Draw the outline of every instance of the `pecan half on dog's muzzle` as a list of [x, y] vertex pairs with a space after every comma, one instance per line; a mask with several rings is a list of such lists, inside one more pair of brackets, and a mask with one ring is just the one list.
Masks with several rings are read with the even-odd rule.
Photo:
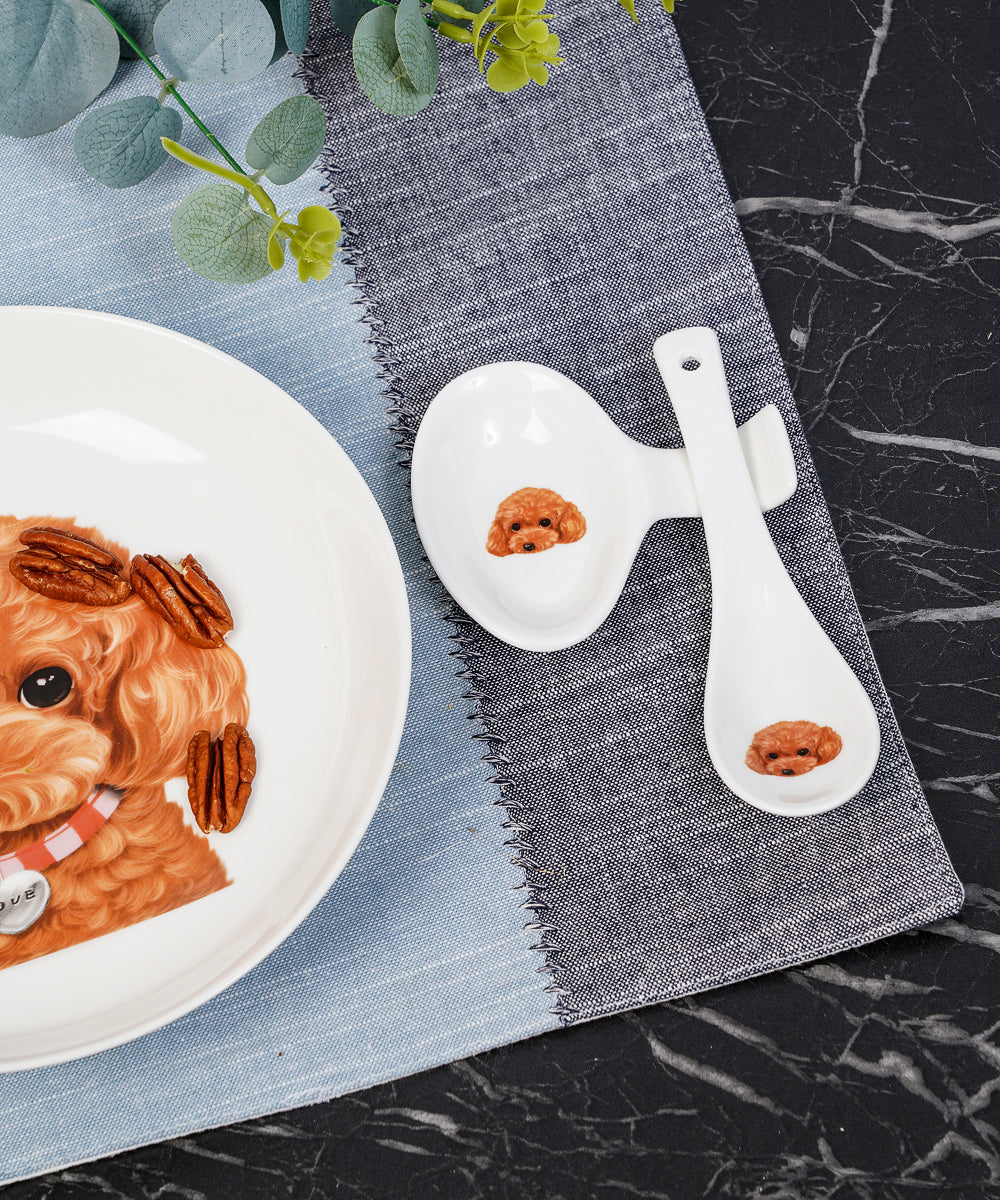
[[192, 738], [188, 746], [187, 775], [189, 803], [199, 827], [206, 833], [217, 831], [225, 833], [235, 829], [244, 815], [251, 792], [251, 787], [256, 771], [255, 746], [245, 727], [232, 722], [226, 726], [222, 737], [214, 740], [207, 730], [198, 731]]

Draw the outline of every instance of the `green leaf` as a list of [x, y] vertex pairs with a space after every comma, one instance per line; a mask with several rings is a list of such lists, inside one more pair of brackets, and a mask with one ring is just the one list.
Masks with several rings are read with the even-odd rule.
[[119, 59], [118, 38], [112, 26], [92, 5], [74, 0], [0, 0], [0, 133], [24, 138], [52, 131], [81, 113], [111, 81]]
[[417, 91], [426, 94], [434, 94], [440, 71], [439, 53], [434, 33], [422, 17], [420, 0], [401, 0], [396, 15], [394, 30], [398, 50], [408, 77]]
[[349, 37], [353, 37], [357, 26], [364, 15], [378, 7], [368, 0], [330, 0], [332, 15], [337, 28]]
[[292, 53], [298, 55], [303, 53], [306, 47], [309, 30], [310, 8], [309, 0], [280, 0], [280, 9], [281, 21], [285, 42]]
[[354, 35], [353, 44], [354, 65], [360, 86], [371, 101], [382, 110], [396, 116], [410, 116], [426, 107], [432, 99], [432, 93], [418, 90], [408, 76], [395, 38], [393, 9], [381, 6], [361, 18]]
[[124, 188], [137, 184], [152, 174], [168, 157], [160, 141], [161, 137], [178, 138], [182, 127], [182, 119], [177, 109], [161, 107], [156, 97], [131, 98], [104, 105], [85, 115], [78, 124], [74, 134], [74, 153], [86, 172], [110, 188]]
[[222, 183], [213, 183], [202, 187], [184, 199], [175, 211], [172, 223], [173, 239], [179, 254], [194, 271], [208, 279], [231, 284], [249, 283], [268, 275], [272, 269], [268, 259], [267, 243], [272, 224], [264, 214], [250, 207], [244, 193], [236, 187]]
[[169, 0], [155, 21], [154, 32], [157, 50], [168, 73], [182, 80], [200, 82], [224, 79], [234, 82], [246, 80], [262, 73], [270, 63], [275, 44], [275, 27], [261, 0]]
[[286, 184], [297, 178], [315, 161], [323, 146], [326, 132], [326, 122], [322, 108], [316, 100], [303, 94], [282, 101], [261, 120], [252, 132], [246, 148], [246, 161], [255, 170], [261, 170], [276, 184]]
[[[156, 17], [169, 0], [101, 0], [102, 5], [139, 45], [144, 53], [151, 56], [156, 53], [153, 30]], [[121, 57], [134, 60], [137, 56], [124, 40], [119, 37]]]
[[265, 7], [275, 27], [275, 47], [271, 59], [272, 64], [285, 55], [288, 49], [284, 37], [281, 24], [280, 0], [261, 0]]
[[494, 91], [504, 93], [516, 91], [527, 85], [530, 79], [529, 74], [520, 61], [504, 58], [497, 58], [488, 68], [486, 74], [488, 86]]
[[627, 11], [634, 21], [638, 21], [637, 15], [636, 13], [634, 0], [618, 0]]

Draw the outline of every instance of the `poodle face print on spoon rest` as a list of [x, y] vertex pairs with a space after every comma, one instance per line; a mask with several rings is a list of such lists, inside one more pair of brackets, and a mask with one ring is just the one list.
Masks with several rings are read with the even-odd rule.
[[[446, 386], [432, 403], [419, 428], [412, 458], [412, 495], [417, 526], [429, 559], [441, 580], [464, 610], [498, 638], [529, 651], [555, 651], [582, 641], [601, 625], [618, 599], [641, 542], [650, 525], [662, 517], [696, 517], [699, 510], [684, 450], [650, 448], [626, 436], [583, 389], [552, 368], [514, 361], [473, 369]], [[794, 463], [781, 415], [770, 405], [745, 424], [738, 435], [761, 506], [768, 510], [786, 500], [797, 486]]]

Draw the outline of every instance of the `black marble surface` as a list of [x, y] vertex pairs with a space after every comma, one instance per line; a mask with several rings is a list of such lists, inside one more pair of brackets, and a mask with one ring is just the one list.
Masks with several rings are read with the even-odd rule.
[[[1000, 720], [1000, 355], [1000, 6], [991, 0], [929, 4], [908, 0], [683, 0], [676, 21], [746, 233], [872, 642], [902, 728], [969, 901], [961, 918], [824, 962], [696, 998], [556, 1033], [334, 1102], [180, 1140], [0, 1189], [1, 1200], [160, 1198], [498, 1198], [552, 1200], [714, 1197], [895, 1199], [928, 1195], [1000, 1197]], [[661, 20], [657, 5], [640, 0], [647, 20]]]

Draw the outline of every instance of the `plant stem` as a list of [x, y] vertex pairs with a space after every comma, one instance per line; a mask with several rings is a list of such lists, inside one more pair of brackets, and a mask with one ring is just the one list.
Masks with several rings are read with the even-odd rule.
[[[207, 139], [218, 151], [234, 170], [245, 176], [247, 172], [229, 154], [222, 145], [182, 97], [174, 85], [170, 84], [166, 89], [173, 97]], [[98, 0], [90, 0], [91, 4], [101, 12], [122, 38], [164, 84], [168, 78], [150, 59], [129, 34], [102, 5]], [[377, 3], [385, 0], [376, 0]]]
[[255, 199], [263, 211], [275, 221], [280, 222], [274, 203], [257, 181], [241, 171], [237, 174], [199, 155], [169, 138], [161, 137], [161, 144], [168, 153], [191, 166], [226, 179], [243, 187], [245, 191]]

